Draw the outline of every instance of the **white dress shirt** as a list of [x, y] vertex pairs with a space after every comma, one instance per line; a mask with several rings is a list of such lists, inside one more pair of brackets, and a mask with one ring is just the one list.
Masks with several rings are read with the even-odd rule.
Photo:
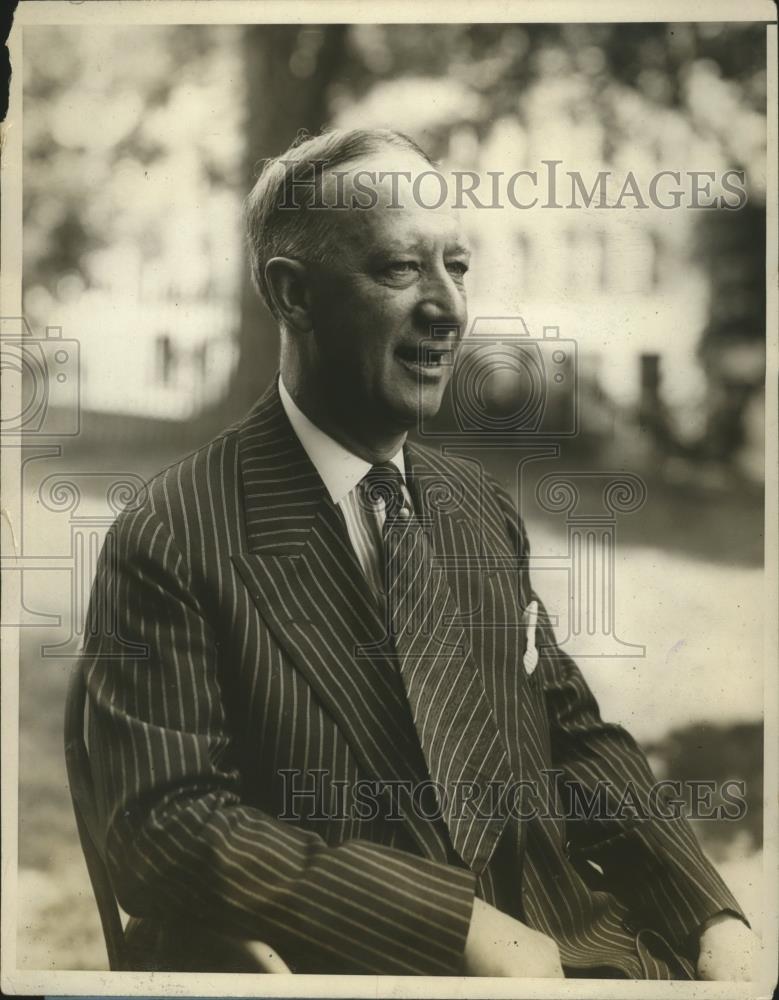
[[[342, 511], [351, 543], [364, 574], [375, 596], [379, 599], [383, 592], [382, 570], [383, 558], [382, 530], [385, 518], [384, 504], [381, 500], [369, 510], [359, 497], [359, 484], [371, 467], [370, 463], [351, 452], [311, 422], [294, 402], [280, 377], [279, 390], [282, 406], [299, 440], [322, 480], [333, 502]], [[403, 478], [406, 503], [412, 505], [405, 484], [405, 462], [402, 446], [389, 461], [397, 467]]]

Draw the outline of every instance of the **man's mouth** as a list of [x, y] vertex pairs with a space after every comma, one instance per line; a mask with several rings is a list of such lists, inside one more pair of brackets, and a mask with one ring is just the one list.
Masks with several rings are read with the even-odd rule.
[[433, 373], [452, 366], [455, 354], [454, 347], [450, 345], [435, 346], [428, 344], [399, 345], [395, 353], [404, 366], [416, 372]]

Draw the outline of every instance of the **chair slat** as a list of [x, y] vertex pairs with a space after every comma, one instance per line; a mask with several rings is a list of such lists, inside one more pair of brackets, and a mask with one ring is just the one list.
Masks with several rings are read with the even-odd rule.
[[94, 790], [88, 752], [84, 737], [84, 718], [86, 702], [86, 683], [81, 666], [78, 662], [71, 673], [65, 707], [65, 760], [73, 807], [80, 841], [101, 921], [111, 971], [126, 969], [124, 932], [119, 909], [108, 872], [102, 848], [102, 836], [96, 812]]

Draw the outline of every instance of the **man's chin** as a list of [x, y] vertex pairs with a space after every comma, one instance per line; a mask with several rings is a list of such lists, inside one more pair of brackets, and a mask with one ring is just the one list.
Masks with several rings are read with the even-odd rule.
[[443, 396], [443, 390], [436, 388], [429, 389], [424, 387], [418, 387], [413, 393], [399, 393], [389, 401], [394, 418], [406, 430], [416, 430], [421, 421], [433, 420], [440, 408]]

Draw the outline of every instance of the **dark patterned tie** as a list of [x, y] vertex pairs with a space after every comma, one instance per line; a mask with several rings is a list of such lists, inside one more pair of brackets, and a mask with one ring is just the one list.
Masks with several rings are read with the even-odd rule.
[[[404, 498], [401, 473], [393, 464], [374, 465], [363, 481], [366, 503], [384, 502], [384, 577], [387, 602], [387, 619], [416, 730], [432, 781], [436, 783], [437, 800], [456, 852], [473, 871], [480, 871], [487, 863], [506, 823], [502, 800], [511, 777], [507, 757], [463, 628], [457, 624], [458, 611], [443, 569], [435, 567], [426, 526], [417, 518]], [[431, 812], [429, 797], [420, 800], [426, 812]]]

